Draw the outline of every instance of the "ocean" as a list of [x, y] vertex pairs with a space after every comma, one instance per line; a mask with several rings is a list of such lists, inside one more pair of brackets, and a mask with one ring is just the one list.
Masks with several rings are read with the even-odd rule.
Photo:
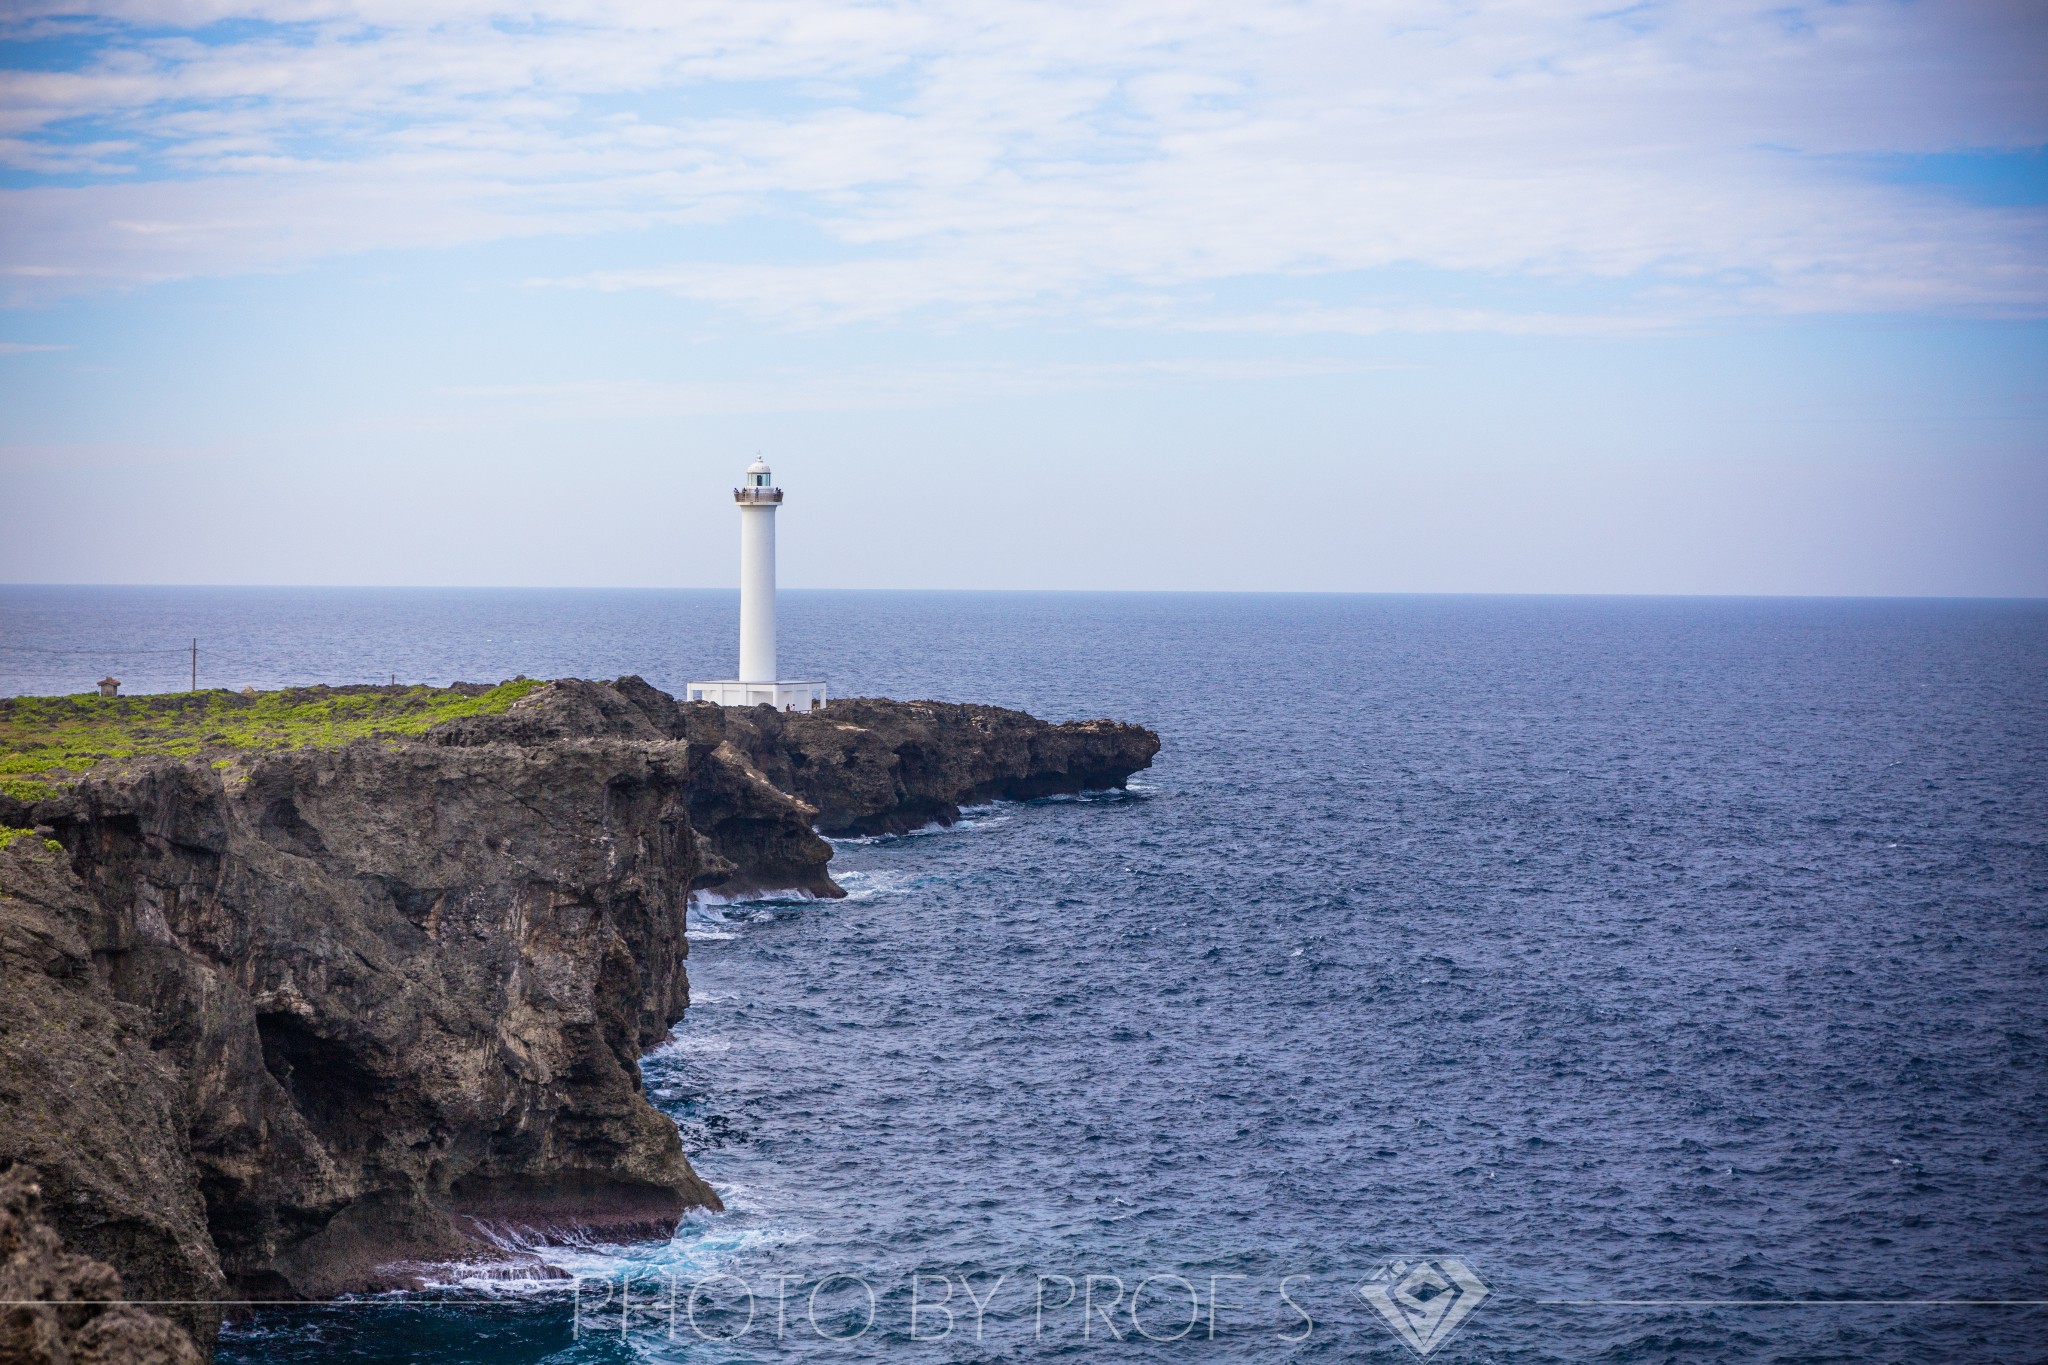
[[[977, 808], [956, 828], [835, 846], [847, 900], [708, 903], [693, 908], [692, 1010], [645, 1066], [651, 1092], [730, 1211], [690, 1217], [670, 1243], [569, 1249], [572, 1285], [495, 1285], [460, 1273], [430, 1292], [255, 1313], [226, 1331], [223, 1362], [1034, 1361], [1041, 1359], [1387, 1361], [1617, 1362], [2048, 1359], [2048, 924], [2048, 603], [1922, 601], [800, 592], [782, 595], [783, 670], [852, 693], [994, 702], [1058, 720], [1108, 716], [1156, 728], [1165, 747], [1127, 793]], [[0, 692], [82, 691], [110, 671], [132, 691], [184, 687], [196, 636], [201, 686], [639, 673], [665, 689], [731, 672], [737, 597], [693, 592], [0, 588]]]

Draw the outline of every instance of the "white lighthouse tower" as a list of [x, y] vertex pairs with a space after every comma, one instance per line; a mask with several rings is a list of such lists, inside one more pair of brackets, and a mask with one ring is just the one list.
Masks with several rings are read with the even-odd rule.
[[744, 485], [733, 490], [741, 519], [741, 588], [739, 670], [737, 679], [688, 683], [687, 698], [731, 706], [764, 705], [787, 711], [810, 710], [824, 705], [827, 687], [823, 681], [795, 681], [778, 679], [777, 644], [775, 514], [783, 499], [783, 491], [774, 486], [769, 466], [758, 457], [746, 472]]

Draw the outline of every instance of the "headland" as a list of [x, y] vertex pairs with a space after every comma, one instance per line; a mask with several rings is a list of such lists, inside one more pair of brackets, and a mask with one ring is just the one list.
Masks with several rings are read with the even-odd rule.
[[688, 1007], [686, 907], [691, 893], [838, 896], [825, 835], [890, 833], [957, 819], [962, 804], [1121, 787], [1160, 747], [1150, 730], [1105, 720], [1054, 725], [1015, 711], [947, 703], [846, 699], [800, 714], [686, 702], [632, 678], [472, 685], [0, 699], [0, 1166], [34, 1175], [39, 1213], [72, 1254], [111, 1266], [129, 1299], [198, 1301], [165, 1311], [205, 1349], [219, 1325], [216, 1299], [308, 1299], [408, 1285], [430, 1264], [490, 1260], [543, 1275], [550, 1240], [667, 1237], [690, 1208], [718, 1209], [718, 1194], [691, 1169], [675, 1125], [646, 1100], [637, 1059], [666, 1038]]

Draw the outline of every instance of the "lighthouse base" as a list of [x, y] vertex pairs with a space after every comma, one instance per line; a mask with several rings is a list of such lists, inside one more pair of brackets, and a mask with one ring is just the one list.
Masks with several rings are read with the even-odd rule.
[[727, 706], [768, 705], [779, 711], [806, 711], [822, 707], [826, 700], [826, 684], [822, 681], [747, 682], [735, 680], [689, 682], [686, 692], [687, 700], [707, 701]]

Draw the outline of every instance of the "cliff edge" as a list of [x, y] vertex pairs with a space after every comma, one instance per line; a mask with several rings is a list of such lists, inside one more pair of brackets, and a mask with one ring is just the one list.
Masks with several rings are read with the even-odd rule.
[[[75, 1251], [113, 1265], [137, 1299], [316, 1298], [407, 1283], [419, 1264], [504, 1255], [502, 1245], [666, 1237], [689, 1209], [720, 1206], [683, 1154], [677, 1128], [643, 1094], [638, 1059], [681, 1019], [688, 1003], [686, 908], [691, 890], [838, 893], [819, 831], [876, 833], [953, 820], [961, 803], [1121, 785], [1158, 750], [1151, 732], [1101, 721], [1060, 727], [996, 708], [854, 700], [803, 715], [686, 706], [636, 678], [428, 689], [296, 689], [286, 693], [0, 699], [0, 827], [0, 1068], [0, 1157], [37, 1170], [47, 1218]], [[180, 1319], [205, 1346], [219, 1320], [201, 1304]]]
[[238, 1297], [319, 1297], [402, 1282], [404, 1262], [467, 1257], [507, 1235], [666, 1236], [687, 1208], [718, 1203], [684, 1158], [676, 1128], [642, 1096], [637, 1058], [664, 1038], [687, 1006], [685, 899], [698, 865], [686, 815], [686, 746], [585, 741], [459, 749], [416, 743], [252, 753], [210, 762], [147, 757], [84, 778], [31, 813], [63, 852], [20, 838], [0, 855], [0, 903], [8, 930], [0, 1082], [19, 1102], [0, 1107], [0, 1153], [36, 1164], [70, 1240], [162, 1298], [204, 1298], [224, 1283]]
[[817, 830], [831, 836], [899, 834], [934, 823], [951, 826], [964, 806], [996, 800], [1020, 800], [1124, 787], [1132, 774], [1149, 766], [1161, 745], [1158, 736], [1144, 727], [1107, 720], [1049, 723], [1015, 710], [973, 704], [850, 698], [811, 712], [779, 713], [765, 707], [725, 708], [702, 702], [684, 705], [684, 732], [694, 746], [730, 747], [777, 789], [793, 794], [812, 809]]

